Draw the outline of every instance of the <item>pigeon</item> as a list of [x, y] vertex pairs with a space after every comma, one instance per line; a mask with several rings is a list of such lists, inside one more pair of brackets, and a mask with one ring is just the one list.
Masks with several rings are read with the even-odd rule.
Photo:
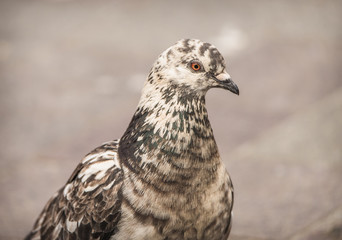
[[26, 239], [66, 239], [137, 240], [141, 239], [156, 240], [188, 239], [215, 240], [223, 240], [228, 239], [232, 223], [233, 194], [234, 194], [232, 182], [220, 157], [218, 149], [208, 117], [205, 101], [206, 92], [212, 88], [222, 88], [238, 95], [240, 91], [227, 72], [224, 59], [214, 45], [194, 39], [182, 39], [166, 50], [155, 61], [145, 82], [137, 109], [122, 137], [104, 144], [86, 155], [76, 168], [65, 185], [51, 197], [42, 211]]

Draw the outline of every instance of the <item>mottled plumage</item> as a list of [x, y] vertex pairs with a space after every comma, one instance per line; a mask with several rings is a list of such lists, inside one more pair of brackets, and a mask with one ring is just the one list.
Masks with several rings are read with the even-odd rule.
[[228, 238], [231, 226], [231, 215], [233, 203], [233, 187], [229, 176], [220, 157], [210, 124], [205, 104], [205, 95], [208, 89], [215, 87], [227, 89], [237, 94], [239, 93], [237, 86], [233, 83], [225, 69], [224, 59], [215, 47], [210, 44], [195, 40], [184, 39], [179, 41], [161, 54], [153, 66], [145, 84], [138, 107], [126, 131], [120, 139], [106, 143], [89, 153], [78, 166], [66, 184], [48, 202], [40, 215], [27, 239], [109, 239], [113, 240], [144, 239], [197, 239], [224, 240]]

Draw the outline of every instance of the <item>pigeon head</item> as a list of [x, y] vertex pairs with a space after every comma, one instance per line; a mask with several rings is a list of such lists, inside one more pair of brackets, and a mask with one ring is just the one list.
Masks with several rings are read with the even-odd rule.
[[[186, 94], [198, 94], [203, 95], [211, 88], [221, 88], [226, 89], [236, 94], [239, 94], [239, 90], [236, 84], [231, 79], [229, 74], [227, 73], [224, 59], [217, 49], [211, 44], [192, 39], [182, 39], [162, 53], [156, 61], [153, 66], [150, 74], [147, 83], [155, 86], [159, 88], [162, 86], [165, 88], [176, 88], [180, 91]], [[144, 86], [149, 88], [154, 86]]]

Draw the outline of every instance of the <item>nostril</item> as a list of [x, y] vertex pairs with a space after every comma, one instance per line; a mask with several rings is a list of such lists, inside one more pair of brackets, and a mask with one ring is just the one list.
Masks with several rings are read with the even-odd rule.
[[221, 73], [215, 76], [216, 78], [217, 79], [221, 81], [223, 81], [231, 79], [230, 75], [226, 72], [222, 72], [224, 73]]

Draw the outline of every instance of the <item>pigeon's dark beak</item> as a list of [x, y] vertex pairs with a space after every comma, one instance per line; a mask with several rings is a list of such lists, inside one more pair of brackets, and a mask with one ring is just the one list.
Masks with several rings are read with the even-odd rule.
[[213, 76], [214, 80], [218, 83], [219, 83], [218, 87], [220, 87], [224, 89], [226, 89], [238, 95], [239, 95], [239, 89], [237, 85], [232, 81], [230, 75], [226, 72], [224, 72], [215, 76]]

